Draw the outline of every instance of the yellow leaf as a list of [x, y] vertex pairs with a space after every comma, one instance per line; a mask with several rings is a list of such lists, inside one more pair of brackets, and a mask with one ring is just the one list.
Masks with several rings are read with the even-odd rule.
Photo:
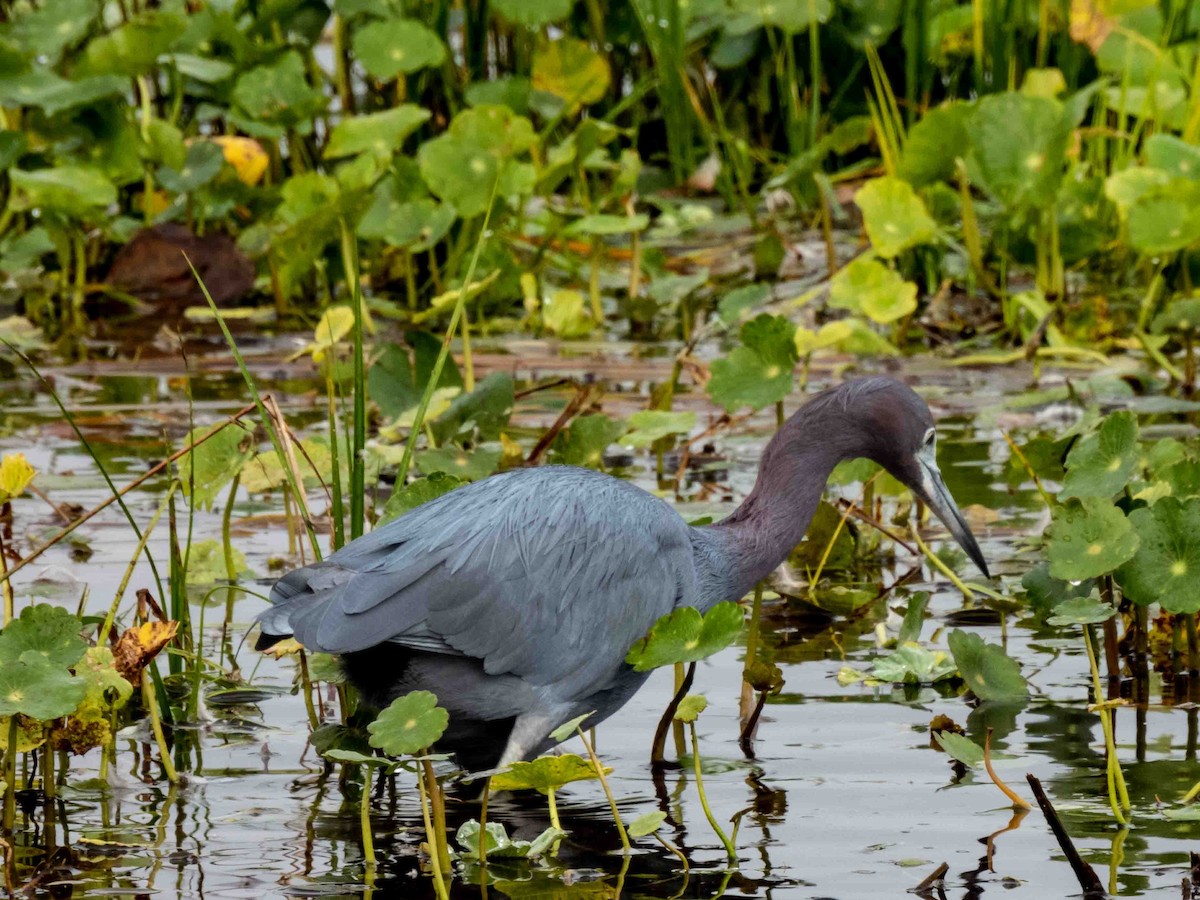
[[36, 475], [36, 471], [28, 462], [24, 454], [18, 453], [5, 455], [0, 462], [0, 503], [6, 502], [22, 494]]
[[258, 142], [252, 138], [226, 135], [209, 138], [221, 147], [225, 159], [235, 171], [241, 181], [248, 185], [257, 184], [267, 169], [269, 162], [269, 156]]
[[294, 638], [287, 638], [274, 644], [263, 652], [279, 659], [285, 656], [299, 653], [303, 648], [301, 644]]
[[166, 645], [175, 635], [180, 624], [174, 620], [166, 622], [147, 622], [137, 627], [129, 629], [121, 635], [113, 651], [115, 666], [120, 675], [132, 684], [138, 684], [142, 670]]
[[1071, 0], [1069, 12], [1069, 33], [1072, 40], [1087, 45], [1093, 53], [1097, 52], [1116, 26], [1114, 19], [1106, 13], [1101, 4], [1088, 0]]

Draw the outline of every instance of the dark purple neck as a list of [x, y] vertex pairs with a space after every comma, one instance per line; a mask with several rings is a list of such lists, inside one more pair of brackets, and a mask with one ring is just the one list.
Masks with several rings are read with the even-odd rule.
[[709, 527], [698, 529], [697, 564], [707, 570], [711, 586], [704, 607], [723, 600], [737, 600], [780, 565], [804, 537], [831, 472], [838, 462], [861, 454], [848, 444], [846, 432], [821, 427], [820, 414], [810, 415], [802, 407], [780, 429], [764, 450], [756, 483], [750, 494], [729, 517]]

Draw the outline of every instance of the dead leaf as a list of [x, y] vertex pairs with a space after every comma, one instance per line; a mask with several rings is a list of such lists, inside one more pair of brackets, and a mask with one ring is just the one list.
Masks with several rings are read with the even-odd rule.
[[140, 682], [141, 672], [150, 662], [174, 637], [178, 630], [179, 622], [173, 620], [165, 622], [147, 622], [124, 632], [117, 641], [113, 651], [115, 667], [119, 674], [131, 683], [136, 685]]

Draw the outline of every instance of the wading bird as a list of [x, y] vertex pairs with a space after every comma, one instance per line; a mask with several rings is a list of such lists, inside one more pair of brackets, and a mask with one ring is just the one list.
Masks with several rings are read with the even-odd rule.
[[737, 601], [781, 563], [803, 538], [834, 465], [859, 456], [876, 461], [927, 504], [986, 576], [986, 563], [936, 466], [934, 424], [928, 407], [909, 387], [891, 378], [876, 377], [850, 381], [815, 396], [786, 421], [764, 449], [754, 489], [728, 518], [707, 527], [689, 527], [668, 503], [626, 482], [591, 470], [554, 466], [508, 471], [450, 492], [351, 542], [327, 559], [284, 575], [271, 590], [272, 608], [260, 616], [259, 650], [291, 634], [306, 648], [340, 655], [347, 675], [369, 703], [381, 707], [412, 689], [431, 690], [450, 714], [449, 726], [437, 747], [474, 772], [537, 756], [553, 745], [550, 732], [571, 718], [594, 710], [597, 723], [624, 705], [647, 678], [623, 662], [628, 651], [660, 617], [683, 605], [706, 611], [720, 601]]

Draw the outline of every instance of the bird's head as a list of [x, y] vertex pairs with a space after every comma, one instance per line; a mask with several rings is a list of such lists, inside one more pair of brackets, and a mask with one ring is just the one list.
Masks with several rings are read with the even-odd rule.
[[928, 406], [910, 387], [894, 379], [880, 377], [848, 382], [836, 390], [842, 411], [855, 436], [859, 451], [880, 465], [907, 487], [933, 511], [984, 575], [990, 577], [981, 551], [941, 475], [936, 458], [936, 429]]

